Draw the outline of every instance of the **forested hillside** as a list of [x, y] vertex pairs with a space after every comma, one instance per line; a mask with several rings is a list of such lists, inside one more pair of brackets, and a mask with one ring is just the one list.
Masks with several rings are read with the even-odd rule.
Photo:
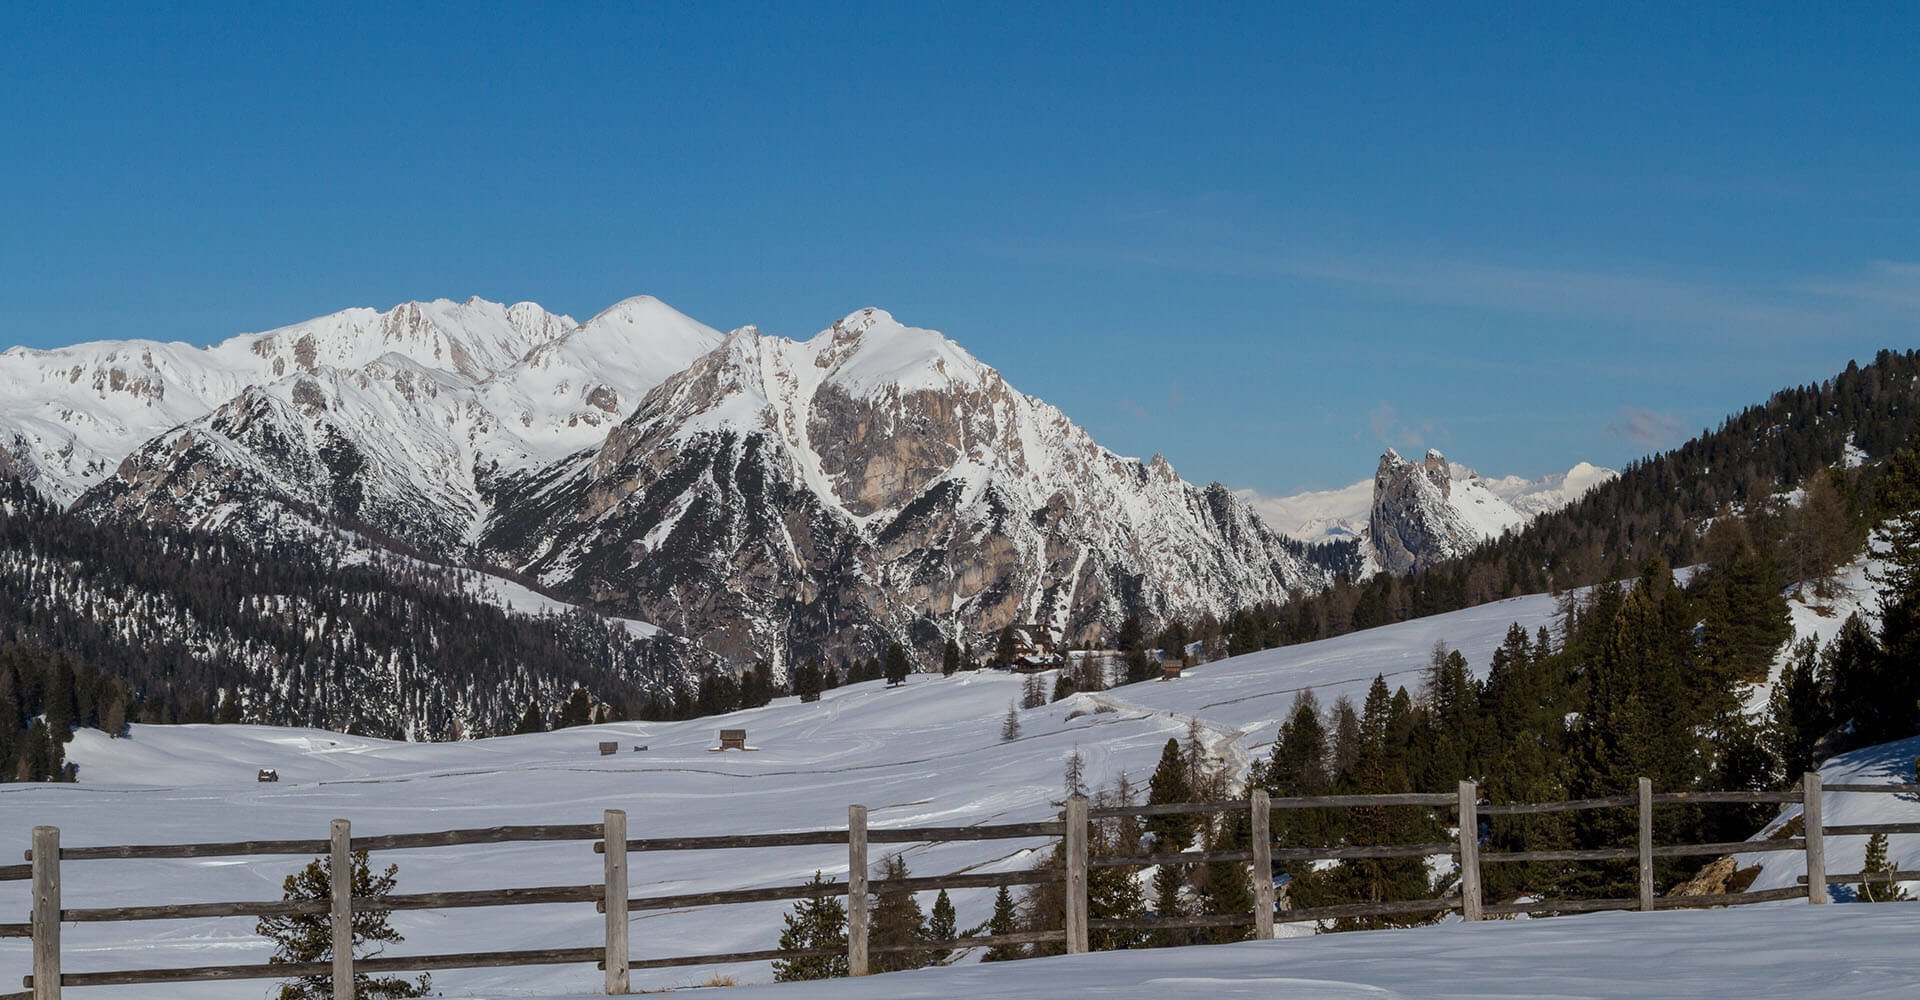
[[1867, 366], [1852, 365], [1828, 381], [1784, 390], [1674, 450], [1631, 464], [1613, 481], [1596, 487], [1577, 502], [1461, 557], [1404, 575], [1380, 574], [1364, 581], [1344, 580], [1322, 593], [1245, 609], [1225, 622], [1200, 622], [1196, 631], [1238, 652], [1316, 639], [1530, 593], [1555, 592], [1633, 576], [1653, 557], [1681, 567], [1707, 559], [1707, 524], [1733, 514], [1744, 515], [1753, 542], [1772, 556], [1783, 579], [1816, 580], [1857, 553], [1868, 524], [1884, 516], [1874, 486], [1880, 461], [1911, 441], [1920, 417], [1920, 352], [1883, 351]]
[[148, 527], [98, 523], [59, 511], [18, 480], [0, 477], [0, 780], [61, 774], [59, 747], [72, 724], [119, 731], [129, 722], [245, 721], [312, 726], [397, 738], [442, 739], [509, 731], [532, 705], [540, 715], [583, 688], [601, 716], [625, 717], [692, 686], [692, 670], [704, 661], [671, 636], [639, 637], [620, 624], [579, 612], [535, 616], [509, 612], [461, 591], [456, 572], [398, 556], [372, 561], [343, 544], [256, 545]]

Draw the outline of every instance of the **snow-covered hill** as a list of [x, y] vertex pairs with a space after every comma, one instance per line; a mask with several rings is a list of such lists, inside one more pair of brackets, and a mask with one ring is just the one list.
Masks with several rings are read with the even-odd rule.
[[932, 650], [949, 637], [978, 642], [1011, 623], [1035, 621], [1088, 640], [1138, 613], [1150, 623], [1239, 607], [1326, 585], [1338, 560], [1275, 534], [1226, 489], [1188, 484], [1160, 457], [1144, 463], [1106, 451], [1058, 410], [1020, 392], [950, 339], [866, 308], [804, 342], [762, 335], [749, 326], [725, 336], [643, 296], [579, 323], [531, 304], [440, 301], [344, 312], [202, 348], [134, 341], [0, 354], [0, 465], [85, 516], [145, 521], [266, 538], [346, 529], [448, 562], [499, 565], [536, 575], [569, 600], [670, 627], [739, 662], [802, 655], [868, 656], [894, 638]]
[[1367, 567], [1399, 571], [1448, 558], [1575, 501], [1595, 487], [1616, 477], [1617, 473], [1581, 461], [1567, 472], [1534, 479], [1512, 476], [1488, 479], [1463, 464], [1448, 462], [1440, 452], [1430, 449], [1420, 463], [1410, 462], [1390, 448], [1382, 455], [1374, 478], [1333, 490], [1308, 492], [1284, 497], [1267, 497], [1247, 491], [1240, 492], [1272, 529], [1303, 542], [1354, 541], [1360, 545]]

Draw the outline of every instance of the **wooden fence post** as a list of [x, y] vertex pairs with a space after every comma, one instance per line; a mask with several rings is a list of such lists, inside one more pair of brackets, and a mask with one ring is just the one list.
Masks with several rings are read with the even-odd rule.
[[1089, 951], [1088, 807], [1086, 795], [1076, 793], [1068, 797], [1065, 812], [1065, 847], [1067, 870], [1065, 909], [1066, 948], [1068, 954], [1080, 954]]
[[1818, 772], [1806, 772], [1802, 782], [1803, 805], [1803, 827], [1809, 903], [1824, 904], [1829, 902], [1826, 881], [1824, 850], [1824, 829], [1822, 804], [1822, 781]]
[[1637, 782], [1638, 798], [1638, 879], [1639, 909], [1643, 911], [1654, 911], [1653, 822], [1652, 785], [1650, 778], [1640, 777]]
[[1478, 846], [1479, 828], [1477, 806], [1477, 784], [1469, 780], [1461, 780], [1458, 786], [1458, 843], [1460, 856], [1462, 915], [1464, 920], [1475, 921], [1482, 919], [1483, 894]]
[[624, 810], [605, 810], [603, 817], [605, 896], [605, 990], [607, 995], [627, 995], [630, 989], [629, 972], [628, 878], [627, 861], [627, 818]]
[[332, 1000], [354, 1000], [355, 990], [353, 966], [352, 895], [354, 866], [351, 848], [350, 825], [347, 819], [336, 819], [331, 822], [330, 925], [332, 944]]
[[864, 805], [850, 805], [848, 812], [849, 871], [847, 885], [848, 972], [851, 977], [868, 975], [868, 911], [867, 810]]
[[1264, 789], [1254, 789], [1251, 795], [1250, 835], [1252, 854], [1253, 884], [1255, 903], [1255, 927], [1257, 940], [1271, 940], [1274, 934], [1274, 889], [1272, 871], [1270, 821], [1271, 810], [1269, 793]]
[[33, 829], [31, 930], [32, 938], [34, 1000], [59, 1000], [61, 992], [61, 964], [60, 933], [61, 903], [59, 829], [52, 826], [40, 826]]

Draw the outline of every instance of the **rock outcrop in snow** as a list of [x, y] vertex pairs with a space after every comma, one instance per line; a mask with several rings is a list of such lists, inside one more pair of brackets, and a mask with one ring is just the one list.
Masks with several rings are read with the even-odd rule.
[[1531, 479], [1515, 476], [1487, 479], [1462, 464], [1450, 463], [1437, 451], [1429, 451], [1421, 462], [1410, 462], [1390, 448], [1382, 455], [1374, 477], [1343, 488], [1281, 497], [1262, 497], [1243, 490], [1241, 494], [1271, 528], [1302, 542], [1353, 541], [1359, 543], [1367, 571], [1382, 569], [1399, 572], [1445, 560], [1573, 502], [1593, 488], [1614, 478], [1618, 473], [1581, 461], [1566, 473]]

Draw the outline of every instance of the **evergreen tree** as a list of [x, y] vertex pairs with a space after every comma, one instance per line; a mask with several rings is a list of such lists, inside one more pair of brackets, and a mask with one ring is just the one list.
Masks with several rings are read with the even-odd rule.
[[223, 692], [215, 718], [216, 724], [229, 725], [239, 724], [242, 719], [242, 713], [238, 699], [230, 692]]
[[1790, 780], [1813, 769], [1817, 763], [1816, 748], [1820, 740], [1835, 727], [1829, 694], [1822, 685], [1820, 651], [1813, 638], [1809, 637], [1796, 645], [1771, 693], [1765, 737], [1767, 747], [1778, 762], [1784, 777]]
[[951, 676], [961, 668], [961, 651], [959, 645], [950, 637], [944, 644], [942, 656], [942, 675]]
[[1046, 691], [1044, 683], [1044, 675], [1040, 673], [1027, 674], [1023, 682], [1023, 693], [1020, 706], [1023, 710], [1041, 707], [1047, 704]]
[[783, 916], [784, 926], [777, 946], [783, 950], [829, 949], [828, 955], [777, 960], [773, 964], [775, 981], [816, 980], [848, 976], [846, 952], [848, 943], [845, 907], [820, 872], [816, 871], [808, 885], [815, 892], [795, 904], [793, 911]]
[[[331, 920], [325, 913], [266, 916], [258, 921], [255, 932], [276, 942], [270, 964], [330, 962], [333, 955]], [[403, 942], [403, 936], [391, 927], [387, 911], [358, 908], [352, 915], [352, 936], [356, 960], [380, 955], [384, 944]], [[332, 858], [323, 856], [283, 881], [283, 899], [292, 902], [325, 902], [331, 898]], [[376, 1000], [430, 996], [430, 976], [423, 975], [416, 980], [372, 977], [358, 972], [354, 977], [354, 996]], [[397, 866], [390, 865], [378, 875], [372, 871], [366, 851], [353, 852], [350, 874], [354, 899], [375, 898], [390, 895], [397, 881]], [[333, 995], [331, 974], [295, 978], [282, 984], [274, 995], [277, 1000], [329, 1000]]]
[[[926, 934], [928, 942], [940, 942], [957, 940], [960, 936], [955, 909], [946, 891], [942, 889], [937, 893], [928, 922]], [[954, 952], [950, 946], [931, 947], [928, 952], [928, 963], [934, 965], [945, 965], [952, 959]]]
[[795, 691], [802, 703], [816, 702], [820, 700], [824, 685], [821, 669], [817, 660], [809, 659], [801, 664], [796, 672], [794, 680]]
[[[1002, 885], [996, 895], [993, 913], [987, 928], [990, 936], [1003, 936], [1017, 933], [1020, 925], [1020, 919], [1009, 889]], [[990, 946], [982, 957], [983, 962], [1007, 961], [1024, 957], [1020, 945], [998, 944]]]
[[1866, 716], [1858, 734], [1863, 743], [1883, 741], [1911, 736], [1920, 722], [1920, 452], [1905, 446], [1894, 453], [1879, 481], [1878, 507], [1884, 515], [1879, 535], [1880, 572], [1873, 579], [1879, 591], [1881, 662], [1877, 709]]
[[1143, 638], [1143, 629], [1140, 617], [1136, 614], [1129, 614], [1124, 619], [1117, 633], [1116, 646], [1121, 652], [1133, 652], [1142, 648]]
[[591, 721], [591, 698], [584, 689], [575, 687], [572, 691], [563, 706], [557, 728], [571, 728], [589, 725]]
[[1017, 645], [1013, 627], [1009, 625], [1002, 629], [997, 639], [991, 665], [997, 668], [1005, 669], [1011, 667], [1017, 655]]
[[1003, 721], [1000, 734], [1001, 742], [1009, 742], [1018, 738], [1020, 734], [1020, 725], [1017, 707], [1011, 701]]
[[[1190, 915], [1182, 893], [1186, 881], [1184, 866], [1167, 864], [1159, 866], [1153, 877], [1154, 911], [1157, 918], [1171, 920]], [[1163, 926], [1154, 930], [1150, 936], [1150, 944], [1154, 947], [1176, 947], [1192, 943], [1192, 934], [1187, 930]]]
[[[1204, 913], [1212, 915], [1248, 915], [1256, 908], [1246, 865], [1239, 862], [1212, 862], [1203, 869], [1200, 891]], [[1245, 815], [1236, 814], [1222, 822], [1210, 848], [1214, 852], [1236, 851], [1246, 845]], [[1251, 925], [1206, 928], [1205, 936], [1209, 943], [1223, 943], [1246, 940], [1251, 937]]]
[[546, 728], [544, 720], [538, 706], [537, 702], [530, 702], [513, 731], [513, 735], [520, 735], [545, 732]]
[[1898, 869], [1889, 859], [1887, 834], [1875, 833], [1870, 836], [1862, 868], [1863, 879], [1856, 889], [1857, 900], [1868, 902], [1893, 902], [1906, 901], [1910, 898], [1905, 891], [1893, 878]]
[[[1135, 871], [1130, 866], [1090, 867], [1088, 874], [1089, 915], [1092, 920], [1119, 920], [1140, 918], [1145, 915], [1145, 895]], [[1138, 817], [1128, 816], [1094, 822], [1089, 837], [1089, 853], [1094, 856], [1133, 856], [1140, 852], [1143, 831]], [[1089, 945], [1092, 950], [1115, 950], [1139, 947], [1146, 943], [1146, 933], [1137, 929], [1116, 928], [1089, 930]], [[1111, 790], [1103, 789], [1096, 797], [1096, 805], [1110, 807], [1133, 805], [1134, 790], [1123, 774]]]
[[885, 678], [888, 686], [897, 686], [904, 683], [911, 669], [910, 663], [904, 646], [897, 641], [890, 644], [886, 652], [885, 663]]
[[874, 972], [900, 971], [925, 967], [933, 959], [925, 948], [879, 949], [918, 944], [928, 939], [926, 920], [914, 893], [898, 887], [911, 876], [902, 855], [896, 853], [887, 856], [882, 862], [871, 920], [870, 945], [874, 950], [870, 965]]
[[[1186, 804], [1193, 799], [1187, 763], [1178, 741], [1170, 738], [1165, 745], [1159, 762], [1149, 781], [1148, 805]], [[1190, 845], [1199, 821], [1191, 814], [1149, 816], [1145, 824], [1147, 833], [1154, 837], [1156, 853], [1184, 852]]]

